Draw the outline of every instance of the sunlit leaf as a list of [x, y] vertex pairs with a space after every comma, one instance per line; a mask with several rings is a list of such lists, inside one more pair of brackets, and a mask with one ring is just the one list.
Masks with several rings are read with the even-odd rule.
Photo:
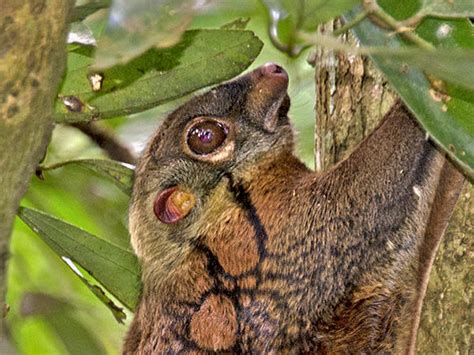
[[128, 195], [131, 193], [133, 180], [133, 166], [112, 160], [100, 159], [77, 159], [57, 163], [50, 165], [40, 167], [41, 171], [46, 171], [55, 169], [69, 165], [75, 165], [80, 166], [101, 176], [115, 184], [118, 188]]
[[142, 111], [182, 96], [196, 90], [231, 78], [239, 74], [252, 63], [262, 48], [262, 43], [251, 31], [229, 30], [193, 30], [186, 32], [178, 45], [167, 49], [152, 49], [125, 65], [116, 66], [96, 74], [101, 76], [102, 80], [95, 90], [92, 89], [90, 66], [93, 60], [90, 54], [90, 48], [84, 48], [82, 52], [77, 50], [70, 54], [68, 61], [72, 60], [74, 69], [68, 71], [56, 105], [56, 121], [63, 122], [89, 121], [95, 119], [116, 117]]
[[18, 216], [34, 231], [38, 234], [45, 243], [60, 257], [70, 259], [78, 264], [100, 283], [121, 302], [128, 308], [133, 310], [137, 303], [141, 285], [140, 278], [140, 269], [135, 255], [129, 250], [124, 249], [91, 234], [79, 228], [37, 210], [21, 207], [18, 212]]
[[[463, 48], [470, 49], [474, 44], [474, 37], [467, 35], [455, 37], [469, 25], [467, 19], [450, 21], [429, 19], [437, 24], [431, 25], [431, 31], [424, 29], [423, 37], [444, 50], [420, 56], [400, 58], [389, 61], [387, 56], [379, 55], [372, 56], [373, 60], [434, 140], [442, 147], [463, 167], [468, 174], [474, 174], [474, 109], [474, 92], [471, 81], [470, 88], [460, 86], [455, 83], [469, 84], [462, 76], [472, 81], [472, 66], [468, 54], [463, 61], [451, 57], [447, 49], [451, 48], [454, 56]], [[376, 26], [371, 21], [367, 20], [360, 23], [354, 30], [361, 43], [366, 46], [386, 46], [393, 49], [402, 48], [402, 53], [406, 45], [398, 36], [394, 36]], [[440, 39], [436, 29], [448, 23], [451, 28], [451, 35], [444, 39]], [[348, 20], [356, 16], [358, 12], [354, 11], [347, 15]], [[434, 78], [426, 73], [435, 74]], [[447, 79], [444, 82], [437, 79]]]
[[460, 18], [463, 17], [474, 17], [474, 2], [471, 0], [423, 0], [422, 7], [419, 12], [425, 16], [432, 16], [445, 18], [450, 17]]
[[76, 22], [78, 23], [74, 23], [70, 26], [70, 30], [68, 36], [67, 43], [70, 44], [95, 45], [96, 41], [91, 30], [90, 30], [88, 26], [81, 22]]
[[151, 47], [164, 48], [175, 45], [180, 39], [196, 13], [205, 9], [210, 6], [211, 0], [115, 0], [111, 6], [108, 23], [103, 36], [100, 41], [95, 66], [102, 69], [126, 62], [140, 55]]

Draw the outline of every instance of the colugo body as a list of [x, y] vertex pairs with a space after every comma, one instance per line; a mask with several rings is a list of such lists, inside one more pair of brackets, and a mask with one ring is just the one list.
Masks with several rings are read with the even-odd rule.
[[410, 340], [411, 319], [415, 309], [420, 250], [444, 159], [401, 103], [396, 104], [376, 130], [346, 159], [327, 172], [317, 173], [310, 170], [294, 155], [294, 135], [287, 115], [290, 103], [287, 93], [288, 76], [280, 66], [270, 63], [191, 100], [169, 115], [152, 139], [137, 167], [130, 213], [132, 244], [141, 262], [143, 271], [143, 294], [124, 346], [125, 354], [182, 353], [397, 353], [404, 352]]

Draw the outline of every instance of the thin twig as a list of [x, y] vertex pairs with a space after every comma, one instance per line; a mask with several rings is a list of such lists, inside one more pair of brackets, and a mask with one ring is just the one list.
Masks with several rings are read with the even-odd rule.
[[359, 13], [353, 20], [345, 24], [341, 27], [333, 31], [333, 36], [338, 36], [345, 33], [346, 32], [350, 29], [354, 27], [362, 21], [368, 16], [369, 12], [370, 11], [364, 10]]
[[105, 151], [110, 158], [122, 162], [132, 164], [136, 164], [136, 158], [126, 145], [124, 144], [117, 138], [112, 130], [96, 122], [91, 122], [87, 123], [76, 123], [71, 125], [78, 129], [89, 137], [101, 148]]
[[[318, 46], [325, 47], [338, 51], [362, 56], [371, 55], [377, 55], [385, 57], [398, 58], [403, 58], [410, 54], [417, 54], [427, 52], [425, 49], [414, 47], [406, 47], [394, 48], [381, 46], [367, 47], [357, 47], [345, 44], [332, 35], [325, 35], [318, 33], [310, 33], [300, 32], [297, 36], [306, 43]], [[429, 52], [433, 52], [430, 49]]]
[[363, 3], [365, 9], [370, 15], [374, 16], [388, 26], [394, 31], [420, 48], [427, 50], [434, 50], [435, 48], [431, 43], [425, 40], [416, 34], [411, 28], [407, 28], [403, 23], [396, 20], [387, 13], [377, 4], [376, 0], [364, 0]]

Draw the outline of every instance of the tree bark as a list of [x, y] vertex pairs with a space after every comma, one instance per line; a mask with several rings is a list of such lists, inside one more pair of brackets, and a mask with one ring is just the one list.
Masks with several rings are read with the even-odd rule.
[[[368, 59], [353, 55], [336, 54], [331, 50], [319, 48], [311, 60], [315, 65], [316, 99], [315, 165], [318, 170], [325, 170], [344, 158], [348, 152], [368, 134], [372, 131], [395, 101], [396, 96], [380, 73]], [[332, 32], [334, 28], [339, 27], [339, 22], [331, 22], [319, 28], [323, 32]], [[344, 36], [343, 40], [355, 45], [355, 38], [349, 34]]]
[[[378, 123], [396, 98], [386, 81], [368, 59], [352, 55], [336, 54], [329, 50], [319, 49], [310, 61], [315, 64], [316, 102], [315, 165], [318, 170], [325, 170], [344, 158]], [[471, 183], [467, 182], [455, 209], [447, 231], [442, 241], [436, 257], [422, 311], [420, 326], [417, 339], [417, 352], [421, 354], [468, 354], [473, 352], [472, 327], [474, 316], [474, 309], [470, 304], [472, 298], [473, 270], [474, 205], [473, 201], [474, 189]], [[322, 32], [332, 31], [340, 25], [333, 22], [320, 27]], [[356, 41], [352, 35], [345, 35], [344, 40], [354, 45]]]
[[419, 354], [472, 354], [474, 350], [473, 334], [474, 312], [471, 302], [472, 298], [474, 279], [473, 247], [474, 227], [474, 187], [471, 183], [467, 182], [451, 218], [449, 227], [442, 240], [434, 263], [424, 303], [418, 335], [417, 348]]
[[73, 5], [73, 0], [2, 0], [0, 8], [0, 161], [0, 300], [4, 315], [0, 323], [0, 353], [6, 353], [7, 342], [5, 320], [8, 307], [5, 303], [6, 285], [6, 271], [10, 236], [15, 215], [21, 198], [26, 190], [37, 165], [43, 156], [53, 128], [53, 115], [54, 101], [66, 62], [66, 43], [68, 15]]

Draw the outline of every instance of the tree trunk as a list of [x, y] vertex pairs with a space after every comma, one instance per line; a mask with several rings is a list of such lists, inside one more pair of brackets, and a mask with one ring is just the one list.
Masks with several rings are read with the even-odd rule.
[[472, 184], [467, 182], [462, 193], [452, 216], [449, 227], [442, 240], [433, 267], [424, 303], [420, 328], [418, 334], [417, 349], [420, 354], [472, 354], [474, 350], [472, 338], [473, 334], [474, 312], [472, 305], [471, 306], [474, 281], [473, 252], [474, 220], [474, 188]]
[[8, 256], [9, 242], [12, 226], [19, 203], [40, 160], [44, 154], [53, 126], [53, 115], [54, 101], [66, 62], [66, 52], [67, 18], [74, 1], [54, 0], [2, 0], [0, 8], [0, 162], [0, 302], [4, 315], [0, 324], [0, 353], [7, 353], [7, 339], [4, 319], [9, 307], [5, 304], [6, 284], [6, 268]]
[[[396, 98], [385, 80], [368, 59], [352, 55], [336, 54], [329, 50], [319, 49], [310, 61], [315, 64], [316, 103], [315, 165], [317, 170], [325, 170], [342, 159], [368, 134], [372, 131]], [[474, 189], [471, 183], [467, 182], [453, 215], [448, 229], [442, 241], [435, 261], [423, 307], [417, 342], [417, 351], [421, 354], [467, 354], [472, 352], [472, 325], [474, 317], [474, 309], [469, 305], [472, 298], [473, 273], [472, 252], [472, 241], [474, 234], [474, 204], [472, 200]], [[340, 25], [336, 22], [327, 24], [321, 27], [321, 32], [329, 32]], [[342, 39], [354, 45], [357, 41], [349, 35]]]
[[[370, 60], [353, 55], [348, 56], [341, 53], [335, 54], [332, 50], [318, 49], [312, 61], [315, 65], [316, 97], [315, 165], [318, 170], [325, 170], [345, 157], [346, 153], [362, 140], [366, 135], [372, 131], [395, 101], [396, 96], [380, 73], [372, 64]], [[321, 27], [321, 32], [332, 31], [333, 26], [340, 26], [331, 22]], [[343, 37], [345, 41], [355, 44], [355, 39], [351, 35]]]

